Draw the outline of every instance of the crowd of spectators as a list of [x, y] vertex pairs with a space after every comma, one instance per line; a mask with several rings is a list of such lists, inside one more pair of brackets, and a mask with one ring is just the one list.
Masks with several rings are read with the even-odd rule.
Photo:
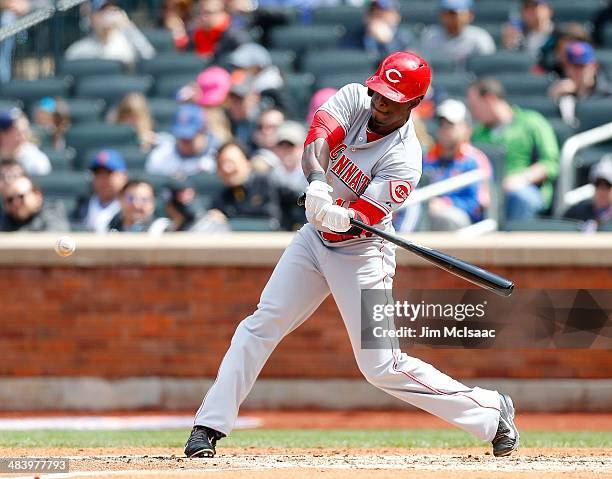
[[[137, 92], [129, 93], [105, 111], [106, 123], [128, 125], [137, 133], [140, 151], [147, 156], [141, 171], [130, 170], [121, 151], [109, 144], [86, 157], [86, 166], [91, 173], [91, 190], [67, 210], [64, 203], [45, 198], [35, 178], [52, 173], [52, 163], [36, 143], [36, 131], [47, 132], [53, 151], [67, 149], [66, 134], [71, 125], [70, 107], [62, 97], [46, 97], [36, 103], [28, 115], [16, 107], [0, 112], [0, 227], [1, 231], [85, 230], [100, 233], [115, 231], [180, 231], [221, 232], [231, 230], [233, 219], [250, 218], [265, 220], [270, 230], [296, 230], [306, 219], [294, 202], [306, 185], [300, 162], [307, 130], [314, 113], [337, 89], [321, 87], [311, 98], [306, 118], [295, 118], [295, 99], [286, 93], [284, 76], [269, 52], [252, 34], [253, 19], [275, 23], [275, 8], [297, 5], [287, 1], [259, 1], [260, 12], [251, 1], [191, 0], [166, 0], [155, 22], [171, 33], [176, 51], [193, 51], [211, 63], [176, 92], [176, 111], [169, 125], [155, 124], [147, 96]], [[498, 45], [488, 31], [475, 24], [473, 0], [439, 0], [438, 24], [425, 25], [419, 35], [402, 27], [401, 4], [395, 0], [366, 0], [361, 28], [347, 37], [345, 46], [379, 59], [395, 50], [416, 50], [426, 58], [449, 58], [457, 71], [465, 70], [467, 61], [475, 55], [489, 55], [498, 50], [521, 51], [533, 58], [532, 74], [555, 75], [547, 94], [558, 106], [562, 120], [572, 127], [577, 126], [576, 107], [584, 99], [612, 97], [612, 84], [593, 47], [601, 40], [610, 9], [601, 10], [592, 33], [579, 23], [554, 23], [554, 4], [546, 0], [517, 0], [517, 9], [502, 26]], [[486, 178], [497, 178], [501, 186], [504, 221], [527, 220], [551, 213], [555, 182], [559, 172], [560, 143], [549, 121], [537, 111], [515, 105], [509, 100], [503, 85], [493, 74], [476, 77], [460, 96], [432, 90], [413, 116], [423, 147], [423, 183], [432, 183], [474, 170], [481, 170]], [[119, 60], [129, 69], [157, 54], [152, 44], [115, 0], [93, 0], [83, 9], [91, 31], [66, 49], [64, 58]], [[485, 219], [492, 203], [489, 180], [429, 200], [423, 207], [403, 210], [394, 218], [397, 229], [456, 230]], [[586, 231], [612, 221], [611, 162], [602, 160], [590, 173], [595, 195], [565, 211], [564, 218], [582, 221]], [[215, 177], [221, 186], [204, 202], [195, 184], [201, 176]], [[503, 148], [502, 167], [492, 167], [484, 146]], [[300, 12], [306, 20], [316, 7], [339, 2], [311, 2]], [[168, 183], [160, 188], [149, 177], [165, 177]], [[11, 3], [4, 13], [24, 10]]]

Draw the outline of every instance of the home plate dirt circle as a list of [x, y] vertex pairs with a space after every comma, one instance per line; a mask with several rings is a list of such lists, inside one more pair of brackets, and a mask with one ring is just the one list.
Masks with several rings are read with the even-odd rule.
[[188, 459], [178, 454], [109, 454], [94, 450], [82, 450], [79, 455], [63, 455], [70, 458], [70, 473], [36, 476], [56, 479], [86, 477], [140, 478], [203, 477], [203, 473], [216, 478], [256, 478], [311, 479], [315, 476], [335, 479], [347, 477], [348, 472], [351, 478], [420, 478], [424, 477], [477, 479], [482, 478], [527, 478], [532, 479], [612, 477], [612, 453], [605, 449], [525, 449], [516, 455], [508, 458], [495, 458], [481, 449], [403, 449], [383, 448], [375, 450], [343, 449], [248, 449], [227, 449], [214, 459]]

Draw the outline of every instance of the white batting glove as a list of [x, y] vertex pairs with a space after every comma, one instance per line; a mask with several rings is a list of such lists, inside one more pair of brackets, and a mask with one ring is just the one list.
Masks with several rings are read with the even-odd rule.
[[354, 211], [345, 208], [337, 205], [329, 205], [324, 208], [323, 216], [321, 221], [323, 227], [335, 232], [342, 233], [348, 231], [351, 227], [350, 219], [354, 217]]
[[332, 187], [323, 181], [315, 180], [310, 183], [306, 190], [305, 209], [307, 218], [313, 218], [320, 222], [321, 218], [321, 211], [324, 206], [330, 206], [333, 201], [330, 194], [333, 190]]

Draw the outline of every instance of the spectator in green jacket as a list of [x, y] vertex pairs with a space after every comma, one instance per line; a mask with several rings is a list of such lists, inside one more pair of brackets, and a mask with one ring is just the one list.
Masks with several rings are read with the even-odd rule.
[[468, 103], [473, 116], [480, 124], [473, 132], [472, 139], [473, 143], [486, 143], [500, 145], [506, 148], [504, 167], [503, 189], [505, 193], [505, 211], [507, 220], [528, 219], [545, 210], [550, 206], [553, 192], [553, 181], [557, 176], [559, 168], [559, 148], [554, 131], [549, 123], [540, 113], [510, 105], [505, 98], [505, 92], [502, 84], [496, 79], [489, 76], [474, 81], [467, 91]]

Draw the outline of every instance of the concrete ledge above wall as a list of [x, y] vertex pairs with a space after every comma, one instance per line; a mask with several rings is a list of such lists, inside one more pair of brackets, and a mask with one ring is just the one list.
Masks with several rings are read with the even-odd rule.
[[[59, 258], [52, 249], [59, 234], [0, 234], [0, 266], [72, 266], [83, 267], [131, 265], [136, 266], [274, 266], [293, 236], [293, 233], [235, 233], [227, 235], [205, 235], [178, 233], [155, 237], [142, 234], [111, 234], [102, 236], [83, 233], [73, 233], [77, 243], [77, 252], [69, 258]], [[494, 266], [612, 266], [612, 233], [600, 233], [592, 235], [569, 233], [496, 233], [477, 238], [464, 239], [449, 233], [420, 233], [403, 236], [417, 243], [449, 253], [469, 262]], [[411, 253], [400, 250], [398, 256], [398, 265], [424, 266], [425, 262]]]
[[[196, 410], [213, 380], [202, 380], [167, 378], [130, 378], [118, 380], [107, 380], [100, 378], [30, 378], [0, 379], [0, 410], [9, 411], [60, 410], [98, 411], [147, 409], [152, 410]], [[336, 409], [340, 410], [361, 409], [403, 409], [412, 407], [359, 379], [291, 380], [260, 379], [244, 404], [245, 408], [262, 409]], [[612, 411], [612, 379], [594, 380], [567, 379], [549, 380], [491, 379], [465, 380], [467, 384], [502, 391], [511, 395], [519, 410], [537, 412], [608, 412]]]

